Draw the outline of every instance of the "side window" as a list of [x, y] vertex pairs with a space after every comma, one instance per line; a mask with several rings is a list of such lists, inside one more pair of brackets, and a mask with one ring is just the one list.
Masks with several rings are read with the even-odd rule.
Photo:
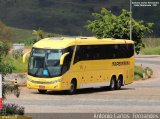
[[93, 47], [93, 59], [96, 60], [100, 59], [100, 53], [101, 51], [98, 45], [91, 46]]
[[119, 47], [119, 58], [129, 58], [134, 55], [134, 45], [132, 44], [120, 44]]
[[92, 59], [94, 60], [98, 60], [105, 59], [106, 53], [105, 45], [93, 45], [92, 48]]
[[113, 57], [113, 46], [111, 45], [104, 45], [104, 55], [106, 59], [112, 59]]
[[66, 48], [64, 52], [70, 52], [68, 53], [70, 54], [65, 57], [62, 69], [62, 74], [69, 70], [70, 67], [73, 54], [74, 46], [70, 46], [72, 47]]
[[125, 44], [120, 44], [119, 47], [119, 58], [127, 58], [128, 56], [128, 52], [127, 45]]
[[134, 44], [128, 44], [128, 47], [129, 57], [132, 57], [134, 54]]
[[105, 45], [93, 45], [89, 46], [91, 48], [88, 50], [87, 51], [88, 55], [89, 53], [89, 58], [86, 60], [97, 60], [104, 59], [104, 51], [103, 46]]
[[113, 59], [119, 58], [119, 45], [115, 44], [114, 46], [113, 44]]
[[92, 59], [92, 55], [91, 46], [87, 45], [88, 46], [82, 46], [84, 47], [83, 51], [84, 49], [84, 56], [83, 60], [88, 60]]
[[94, 49], [93, 52], [94, 50], [93, 59], [97, 60], [106, 59], [112, 59], [117, 57], [117, 49], [118, 51], [117, 47], [119, 46], [109, 45], [96, 45], [92, 48]]
[[82, 45], [84, 46], [77, 46], [74, 60], [74, 63], [76, 63], [80, 61], [89, 60], [93, 59], [93, 55], [92, 46], [86, 45]]
[[104, 59], [104, 51], [105, 53], [104, 45], [98, 45], [97, 48], [96, 53], [97, 51], [97, 60], [100, 59]]
[[82, 46], [77, 46], [76, 49], [76, 51], [74, 59], [74, 63], [76, 63], [84, 59], [84, 47]]
[[77, 46], [76, 55], [75, 53], [74, 63], [77, 63], [78, 61], [87, 60], [93, 60], [110, 59], [127, 58], [128, 58], [134, 55], [134, 45], [132, 44], [111, 44], [107, 45], [89, 45]]

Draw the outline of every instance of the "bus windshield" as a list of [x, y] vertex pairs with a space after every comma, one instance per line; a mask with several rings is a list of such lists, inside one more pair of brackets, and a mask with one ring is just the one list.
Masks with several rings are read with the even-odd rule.
[[43, 49], [33, 48], [29, 59], [28, 72], [29, 75], [39, 77], [53, 77], [61, 75], [61, 70], [60, 59], [62, 54], [62, 50], [60, 49]]

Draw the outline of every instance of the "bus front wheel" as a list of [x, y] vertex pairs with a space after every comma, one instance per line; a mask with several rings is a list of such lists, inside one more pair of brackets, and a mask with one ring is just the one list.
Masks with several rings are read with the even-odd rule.
[[42, 90], [38, 89], [38, 91], [40, 94], [44, 94], [48, 91], [46, 90]]
[[70, 95], [75, 94], [76, 90], [76, 80], [72, 80], [70, 84], [70, 88], [69, 93], [72, 94]]
[[115, 90], [116, 86], [116, 78], [114, 77], [112, 77], [110, 83], [110, 90]]

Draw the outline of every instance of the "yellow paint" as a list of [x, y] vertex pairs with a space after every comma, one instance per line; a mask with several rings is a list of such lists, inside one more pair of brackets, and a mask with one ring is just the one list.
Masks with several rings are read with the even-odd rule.
[[[98, 39], [94, 37], [63, 37], [61, 38], [60, 36], [60, 40], [56, 39], [55, 41], [55, 38], [46, 38], [39, 41], [33, 45], [34, 48], [38, 48], [51, 49], [62, 49], [70, 46], [74, 46], [75, 44], [80, 45], [89, 45], [93, 44], [91, 45], [96, 44], [116, 44], [116, 43], [120, 44], [124, 44], [125, 42], [128, 43], [132, 43], [134, 42], [130, 40], [120, 39], [122, 40], [117, 40], [109, 38], [102, 39]], [[64, 40], [61, 40], [62, 39]]]
[[60, 61], [60, 65], [63, 65], [64, 59], [69, 53], [68, 51], [67, 53], [65, 53], [61, 56]]
[[23, 55], [23, 63], [26, 63], [26, 58], [29, 53], [31, 52], [29, 51], [27, 52]]

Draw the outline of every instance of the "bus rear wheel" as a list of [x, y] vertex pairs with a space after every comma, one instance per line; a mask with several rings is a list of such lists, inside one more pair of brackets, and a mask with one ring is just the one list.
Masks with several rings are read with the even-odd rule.
[[116, 83], [116, 88], [117, 90], [121, 89], [122, 83], [122, 79], [119, 75], [117, 82]]
[[48, 91], [46, 90], [42, 90], [38, 89], [38, 91], [40, 94], [44, 94]]
[[116, 78], [114, 77], [112, 77], [110, 83], [110, 90], [115, 90], [116, 88]]
[[71, 94], [75, 94], [76, 90], [76, 81], [74, 80], [72, 80], [70, 84], [70, 87], [69, 94], [73, 95]]

